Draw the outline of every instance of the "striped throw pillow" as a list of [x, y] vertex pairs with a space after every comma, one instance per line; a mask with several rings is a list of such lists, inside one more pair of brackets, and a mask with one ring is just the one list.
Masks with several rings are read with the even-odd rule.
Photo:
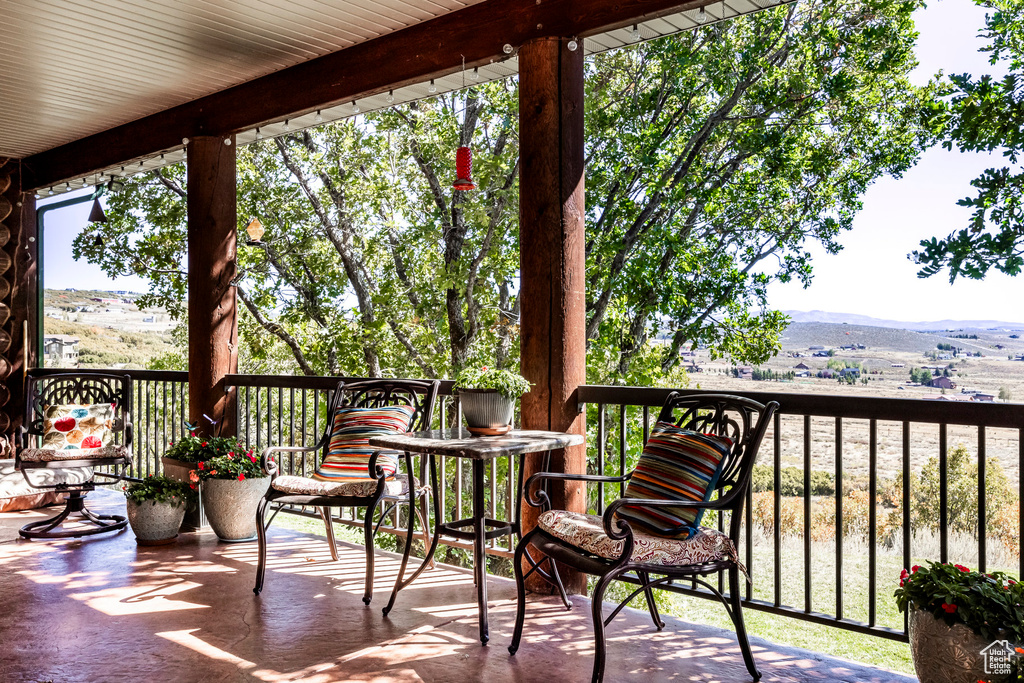
[[[395, 405], [376, 408], [339, 408], [335, 413], [328, 453], [313, 475], [314, 479], [333, 482], [374, 480], [369, 470], [369, 460], [376, 449], [368, 444], [372, 436], [389, 433], [399, 433], [407, 431], [415, 410], [411, 405]], [[378, 456], [377, 464], [381, 466], [388, 478], [393, 477], [397, 469], [398, 453], [394, 451], [385, 451]]]
[[[733, 446], [729, 438], [682, 429], [669, 422], [658, 422], [652, 431], [626, 489], [624, 497], [657, 500], [707, 501], [714, 490], [720, 475], [724, 459]], [[648, 532], [662, 536], [687, 538], [698, 530], [704, 510], [684, 507], [652, 507], [630, 505], [619, 508], [617, 516], [641, 527]]]

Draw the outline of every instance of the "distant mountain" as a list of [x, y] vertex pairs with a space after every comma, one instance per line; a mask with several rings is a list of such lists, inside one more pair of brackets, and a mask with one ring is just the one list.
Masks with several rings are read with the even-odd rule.
[[1019, 323], [991, 320], [947, 320], [916, 322], [898, 321], [874, 318], [869, 316], [855, 314], [818, 311], [796, 311], [788, 310], [782, 312], [792, 318], [794, 323], [807, 323], [814, 322], [857, 325], [911, 330], [918, 331], [935, 331], [967, 329], [982, 330], [998, 329], [1003, 330], [1024, 330], [1024, 323]]

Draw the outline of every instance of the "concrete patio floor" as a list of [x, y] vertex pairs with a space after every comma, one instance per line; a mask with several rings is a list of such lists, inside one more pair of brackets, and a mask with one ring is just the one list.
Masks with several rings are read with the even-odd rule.
[[[0, 682], [219, 681], [488, 681], [589, 681], [594, 651], [588, 600], [577, 598], [568, 613], [555, 598], [529, 598], [524, 642], [515, 658], [507, 653], [514, 619], [514, 582], [490, 578], [491, 643], [485, 647], [477, 640], [475, 592], [469, 571], [440, 565], [401, 593], [390, 617], [381, 616], [398, 566], [394, 556], [378, 552], [375, 597], [370, 607], [362, 605], [363, 548], [342, 543], [340, 562], [333, 562], [323, 538], [272, 528], [267, 582], [260, 597], [252, 595], [257, 544], [222, 544], [210, 533], [181, 535], [175, 545], [153, 548], [137, 546], [131, 531], [69, 541], [11, 540], [21, 525], [55, 510], [0, 514]], [[667, 629], [657, 633], [645, 611], [627, 610], [610, 625], [607, 681], [749, 681], [733, 633], [666, 617]], [[814, 681], [913, 682], [904, 676], [753, 638], [754, 655], [766, 681]], [[123, 497], [107, 491], [90, 494], [93, 510], [110, 512], [123, 507]]]

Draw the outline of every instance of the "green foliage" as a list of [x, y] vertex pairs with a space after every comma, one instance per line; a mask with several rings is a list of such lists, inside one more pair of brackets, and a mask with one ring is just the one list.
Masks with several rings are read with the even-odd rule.
[[194, 492], [189, 484], [174, 480], [162, 475], [150, 475], [141, 481], [132, 483], [123, 487], [123, 491], [128, 499], [138, 503], [151, 500], [160, 503], [172, 503], [177, 506], [185, 504], [194, 497]]
[[919, 2], [832, 3], [814, 1], [797, 3], [594, 57], [587, 70], [588, 336], [593, 374], [618, 377], [630, 384], [637, 350], [656, 333], [670, 336], [661, 353], [662, 370], [678, 362], [678, 350], [704, 342], [716, 355], [756, 364], [776, 353], [787, 318], [767, 306], [766, 291], [772, 281], [810, 282], [812, 273], [806, 242], [817, 241], [832, 254], [840, 249], [838, 239], [860, 208], [860, 195], [879, 176], [906, 171], [933, 135], [919, 124], [935, 93], [934, 85], [916, 89], [906, 78], [914, 65], [912, 13]]
[[[962, 565], [942, 564], [929, 561], [926, 566], [915, 566], [911, 572], [904, 569], [895, 596], [899, 610], [904, 613], [910, 609], [924, 609], [951, 626], [960, 622], [988, 641], [1008, 639], [1019, 647], [1024, 646], [1024, 585], [1002, 572], [984, 573], [972, 571]], [[1017, 657], [1018, 665], [1022, 658]]]
[[238, 450], [197, 462], [197, 468], [192, 473], [194, 480], [202, 481], [209, 479], [229, 479], [242, 480], [250, 478], [261, 478], [267, 476], [262, 469], [258, 458], [250, 451]]
[[1001, 400], [1008, 401], [1012, 399], [1012, 393], [1008, 386], [1000, 386], [999, 391], [998, 398]]
[[922, 267], [918, 277], [928, 277], [948, 268], [951, 283], [960, 275], [981, 280], [992, 267], [1010, 275], [1017, 275], [1024, 264], [1024, 170], [1019, 161], [1024, 146], [1024, 5], [1018, 0], [975, 0], [976, 4], [991, 10], [981, 35], [989, 41], [983, 51], [988, 52], [991, 65], [1003, 64], [1009, 73], [1001, 80], [988, 75], [959, 74], [950, 76], [952, 96], [947, 109], [936, 113], [935, 125], [946, 128], [945, 148], [963, 151], [1002, 152], [1007, 165], [986, 170], [971, 183], [977, 195], [959, 200], [958, 204], [974, 210], [968, 227], [943, 239], [933, 238], [920, 242], [921, 249], [910, 255]]
[[519, 374], [513, 371], [505, 369], [484, 367], [478, 368], [474, 366], [464, 368], [459, 372], [454, 381], [454, 389], [456, 393], [462, 389], [494, 389], [507, 398], [516, 399], [530, 390], [531, 384]]
[[184, 436], [177, 442], [171, 442], [164, 456], [170, 458], [192, 464], [230, 454], [247, 453], [246, 447], [235, 437], [213, 437], [197, 436], [195, 432], [190, 432], [188, 436]]
[[[978, 484], [979, 478], [977, 462], [964, 445], [960, 444], [954, 448], [949, 449], [947, 457], [947, 508], [948, 530], [957, 532], [978, 533]], [[932, 457], [925, 464], [919, 477], [912, 479], [911, 488], [914, 501], [913, 514], [914, 522], [936, 531], [940, 530], [940, 473], [938, 457]], [[1014, 489], [999, 460], [990, 457], [986, 462], [985, 482], [986, 496], [986, 525], [991, 525], [1004, 508], [1013, 504], [1017, 499]]]
[[[797, 467], [785, 467], [780, 470], [780, 495], [787, 497], [803, 497], [805, 489], [804, 484], [804, 471]], [[752, 473], [752, 488], [755, 493], [769, 491], [774, 491], [774, 468], [770, 465], [758, 465], [754, 466]], [[835, 479], [833, 474], [827, 472], [812, 470], [811, 475], [811, 496], [818, 496], [835, 495]]]
[[910, 380], [913, 382], [924, 385], [929, 383], [933, 377], [932, 371], [928, 369], [918, 368], [911, 368], [909, 372]]

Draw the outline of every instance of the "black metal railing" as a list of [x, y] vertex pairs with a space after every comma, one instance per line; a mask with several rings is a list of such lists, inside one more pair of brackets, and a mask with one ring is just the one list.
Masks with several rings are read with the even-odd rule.
[[[1017, 506], [999, 568], [1024, 573], [1024, 557], [1020, 549], [1024, 518], [1020, 505], [1021, 475], [1024, 470], [1024, 405], [994, 404], [786, 393], [734, 392], [761, 402], [776, 400], [782, 405], [762, 445], [758, 460], [771, 468], [770, 482], [757, 494], [752, 487], [745, 506], [741, 554], [752, 580], [745, 588], [744, 604], [755, 609], [894, 639], [906, 640], [906, 618], [879, 615], [880, 596], [890, 608], [899, 570], [925, 559], [971, 563], [985, 571], [992, 568], [987, 503], [992, 496], [986, 474], [995, 461], [1008, 475], [1006, 497], [1016, 496]], [[579, 401], [588, 407], [588, 456], [593, 471], [619, 475], [631, 468], [670, 389], [586, 386], [579, 389]], [[949, 455], [953, 439], [970, 449], [975, 481], [966, 482], [976, 497], [976, 507], [965, 505], [963, 475], [950, 472]], [[912, 491], [911, 485], [930, 457], [938, 473], [937, 501], [921, 500], [922, 491]], [[957, 514], [963, 517], [965, 508], [975, 510], [974, 535], [953, 532], [951, 491], [957, 492]], [[608, 501], [622, 495], [619, 484], [591, 488], [591, 512], [600, 515]], [[783, 496], [782, 473], [789, 462], [800, 473], [803, 492], [798, 496]], [[820, 472], [831, 473], [834, 483], [832, 496], [815, 495], [812, 480]], [[879, 534], [880, 483], [888, 487], [887, 537]], [[938, 507], [932, 539], [917, 508]], [[668, 590], [710, 598], [710, 593], [691, 586], [675, 586]], [[715, 522], [721, 530], [727, 521], [719, 517]], [[822, 508], [835, 514], [817, 515]], [[880, 561], [888, 571], [879, 574]]]
[[[238, 437], [247, 445], [259, 450], [271, 445], [315, 446], [325, 433], [328, 408], [338, 381], [355, 382], [365, 378], [231, 375], [225, 380], [228, 387], [236, 391]], [[443, 521], [449, 522], [470, 517], [471, 495], [471, 471], [460, 458], [437, 457], [440, 494], [439, 504]], [[490, 518], [508, 518], [515, 509], [517, 488], [515, 460], [512, 455], [489, 462], [486, 480], [488, 488], [485, 497]], [[461, 421], [461, 407], [457, 397], [452, 395], [452, 382], [444, 381], [441, 386], [431, 428], [444, 429]], [[315, 470], [320, 452], [283, 453], [279, 465], [284, 473], [308, 477]], [[339, 524], [361, 528], [363, 509], [344, 508], [334, 511], [334, 519]], [[503, 537], [490, 540], [489, 554], [510, 558], [514, 551], [514, 539]], [[400, 510], [396, 509], [379, 527], [385, 532], [404, 537], [406, 530], [399, 517]], [[312, 517], [318, 516], [317, 511], [299, 506], [286, 506], [284, 511]], [[470, 549], [470, 543], [444, 537], [440, 542], [453, 547]], [[421, 481], [430, 481], [422, 467], [417, 474]]]

